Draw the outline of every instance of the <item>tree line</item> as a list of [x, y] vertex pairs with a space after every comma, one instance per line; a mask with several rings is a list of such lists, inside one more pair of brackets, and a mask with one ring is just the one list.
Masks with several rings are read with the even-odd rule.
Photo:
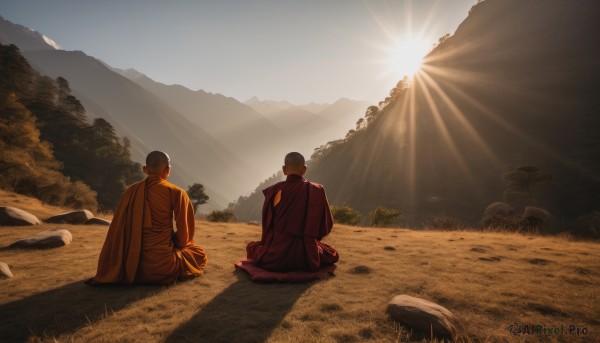
[[0, 45], [0, 188], [34, 196], [49, 204], [106, 211], [114, 210], [126, 186], [143, 178], [140, 164], [132, 161], [130, 152], [131, 144], [127, 138], [119, 138], [111, 124], [103, 118], [95, 118], [90, 124], [83, 105], [72, 93], [68, 81], [61, 77], [54, 79], [41, 75], [33, 69], [15, 45]]

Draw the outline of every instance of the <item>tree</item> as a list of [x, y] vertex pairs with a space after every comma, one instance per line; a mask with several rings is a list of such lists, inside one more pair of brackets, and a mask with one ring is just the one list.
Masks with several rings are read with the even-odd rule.
[[221, 210], [222, 211], [216, 210], [212, 211], [207, 217], [207, 220], [211, 222], [227, 222], [234, 221], [235, 217], [234, 213], [232, 209], [228, 208], [229, 209]]
[[331, 211], [335, 222], [337, 223], [349, 225], [356, 225], [362, 220], [362, 216], [359, 212], [347, 205], [343, 205], [341, 206], [332, 206]]
[[533, 193], [536, 187], [542, 184], [553, 184], [553, 177], [549, 174], [543, 172], [538, 168], [534, 166], [519, 166], [510, 171], [503, 174], [501, 179], [509, 184], [504, 194], [504, 198], [506, 202], [514, 201], [518, 202], [525, 201], [527, 205], [534, 205], [534, 200]]
[[40, 133], [35, 124], [35, 118], [24, 105], [17, 101], [17, 95], [13, 93], [4, 101], [4, 106], [0, 108], [0, 187], [20, 193], [34, 196], [49, 204], [95, 210], [97, 206], [96, 195], [87, 185], [78, 181], [73, 182], [60, 172], [61, 164], [55, 160], [49, 143], [40, 139]]
[[371, 226], [384, 227], [391, 226], [402, 213], [398, 210], [381, 207], [381, 206], [376, 208], [369, 213], [369, 220]]
[[205, 193], [205, 189], [203, 185], [198, 183], [195, 183], [190, 186], [188, 186], [188, 188], [187, 192], [192, 202], [193, 207], [195, 212], [196, 212], [199, 205], [206, 204], [209, 199], [209, 196]]

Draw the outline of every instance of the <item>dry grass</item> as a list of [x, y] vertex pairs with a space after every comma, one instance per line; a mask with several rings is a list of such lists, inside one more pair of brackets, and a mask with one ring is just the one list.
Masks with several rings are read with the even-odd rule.
[[[385, 313], [386, 304], [394, 295], [407, 294], [431, 300], [448, 308], [459, 318], [472, 341], [523, 341], [507, 333], [507, 326], [514, 322], [555, 326], [574, 324], [589, 329], [589, 334], [578, 339], [587, 342], [597, 340], [600, 321], [600, 256], [598, 243], [571, 241], [563, 238], [501, 233], [423, 231], [336, 226], [326, 241], [340, 250], [341, 260], [335, 277], [323, 281], [305, 284], [253, 284], [242, 274], [234, 271], [233, 262], [244, 256], [246, 242], [259, 238], [259, 227], [242, 224], [200, 222], [196, 240], [208, 251], [209, 265], [203, 277], [169, 286], [89, 287], [82, 282], [94, 274], [99, 252], [107, 227], [44, 224], [40, 227], [0, 227], [0, 247], [41, 230], [57, 227], [66, 228], [73, 233], [73, 244], [62, 248], [40, 251], [0, 250], [0, 260], [11, 265], [16, 278], [0, 281], [0, 341], [69, 341], [216, 342], [335, 342], [376, 341], [391, 342], [427, 339], [390, 322]], [[9, 194], [0, 193], [0, 204], [21, 207], [43, 217], [57, 211], [46, 206], [28, 207], [24, 200], [12, 203]], [[529, 341], [574, 341], [574, 336], [544, 337], [530, 336]]]

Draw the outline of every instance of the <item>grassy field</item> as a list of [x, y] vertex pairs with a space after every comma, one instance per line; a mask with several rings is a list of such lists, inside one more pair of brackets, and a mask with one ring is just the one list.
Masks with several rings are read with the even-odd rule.
[[[0, 250], [0, 260], [9, 264], [15, 277], [0, 281], [0, 341], [121, 342], [352, 342], [359, 341], [382, 342], [417, 341], [427, 339], [392, 323], [384, 312], [388, 302], [394, 295], [407, 294], [431, 300], [446, 307], [459, 318], [470, 340], [495, 342], [548, 341], [600, 341], [600, 255], [598, 243], [574, 241], [565, 238], [467, 231], [418, 231], [406, 229], [365, 228], [336, 225], [333, 233], [325, 240], [339, 250], [341, 257], [335, 276], [326, 280], [304, 284], [253, 284], [243, 273], [234, 271], [233, 262], [244, 257], [246, 242], [260, 238], [260, 227], [241, 224], [199, 222], [196, 240], [208, 253], [209, 263], [205, 276], [169, 286], [135, 286], [89, 287], [82, 282], [94, 275], [98, 256], [107, 228], [102, 226], [84, 226], [45, 224], [35, 227], [0, 227], [0, 247], [45, 229], [66, 228], [74, 235], [72, 244], [58, 249], [37, 251], [17, 250]], [[513, 322], [556, 327], [574, 325], [587, 330], [588, 335], [536, 336], [514, 336], [506, 329]], [[36, 200], [0, 191], [0, 204], [19, 207], [44, 218], [64, 210], [43, 205]]]

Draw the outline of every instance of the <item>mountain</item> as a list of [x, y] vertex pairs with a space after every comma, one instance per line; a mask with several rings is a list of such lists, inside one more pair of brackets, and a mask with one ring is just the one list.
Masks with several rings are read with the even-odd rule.
[[[572, 229], [576, 224], [576, 219], [600, 208], [596, 199], [600, 189], [600, 102], [595, 85], [600, 76], [600, 50], [593, 37], [600, 28], [600, 4], [594, 1], [540, 0], [486, 0], [475, 5], [453, 35], [443, 41], [427, 56], [422, 70], [412, 82], [402, 81], [380, 107], [372, 110], [361, 127], [347, 138], [323, 147], [311, 162], [307, 178], [325, 185], [331, 204], [348, 204], [364, 214], [379, 205], [401, 210], [405, 224], [418, 226], [425, 221], [441, 215], [448, 215], [478, 223], [487, 204], [502, 200], [507, 184], [501, 180], [501, 175], [517, 166], [533, 165], [554, 177], [554, 185], [531, 190], [535, 195], [535, 204], [550, 210], [555, 230]], [[257, 208], [243, 202], [251, 198], [239, 200], [237, 208]], [[236, 213], [243, 218], [257, 217], [256, 213]]]
[[171, 107], [165, 104], [153, 94], [126, 78], [110, 70], [99, 61], [81, 52], [73, 51], [40, 50], [36, 51], [25, 51], [24, 54], [34, 67], [44, 74], [54, 77], [62, 76], [69, 80], [74, 93], [81, 101], [91, 115], [109, 120], [114, 126], [118, 134], [130, 137], [132, 145], [132, 159], [143, 162], [148, 151], [157, 149], [168, 151], [173, 161], [173, 181], [183, 187], [195, 182], [199, 182], [205, 185], [214, 205], [223, 206], [251, 181], [238, 169], [242, 162], [237, 156], [222, 145], [201, 127], [191, 121]]
[[267, 115], [276, 112], [288, 109], [294, 107], [294, 105], [286, 101], [261, 100], [255, 96], [244, 102], [244, 103], [258, 112]]
[[[314, 147], [344, 135], [364, 110], [366, 103], [342, 99], [333, 104], [312, 104], [297, 106], [285, 101], [263, 101], [253, 98], [245, 103], [241, 103], [233, 98], [200, 90], [194, 91], [180, 85], [166, 85], [151, 79], [142, 73], [132, 69], [124, 70], [113, 68], [113, 70], [130, 79], [159, 98], [164, 103], [172, 107], [192, 122], [208, 131], [217, 141], [228, 149], [235, 152], [243, 162], [252, 167], [256, 172], [246, 175], [253, 180], [244, 189], [240, 189], [237, 195], [249, 192], [255, 184], [273, 172], [273, 168], [280, 167], [283, 156], [290, 151], [298, 151], [308, 155], [312, 154]], [[304, 108], [320, 109], [319, 113], [310, 112]]]
[[14, 24], [0, 16], [0, 44], [14, 44], [22, 50], [61, 50], [62, 48], [58, 44], [48, 37], [36, 31], [18, 24]]
[[194, 91], [180, 85], [166, 85], [151, 79], [139, 72], [129, 69], [130, 70], [116, 70], [156, 96], [163, 102], [173, 108], [186, 117], [186, 119], [209, 132], [211, 136], [230, 151], [234, 151], [243, 162], [254, 169], [255, 173], [247, 176], [253, 181], [247, 184], [245, 188], [240, 188], [237, 195], [250, 189], [252, 185], [264, 178], [275, 166], [279, 165], [284, 152], [272, 143], [285, 140], [284, 132], [272, 122], [256, 111], [232, 98], [219, 94], [208, 93], [202, 90]]
[[348, 130], [354, 127], [356, 122], [364, 113], [370, 103], [365, 101], [358, 101], [342, 98], [332, 104], [319, 104], [313, 103], [302, 105], [294, 105], [286, 101], [261, 100], [254, 96], [244, 103], [259, 112], [285, 132], [287, 145], [309, 157], [313, 152], [315, 147], [324, 144], [332, 140], [344, 137]]

